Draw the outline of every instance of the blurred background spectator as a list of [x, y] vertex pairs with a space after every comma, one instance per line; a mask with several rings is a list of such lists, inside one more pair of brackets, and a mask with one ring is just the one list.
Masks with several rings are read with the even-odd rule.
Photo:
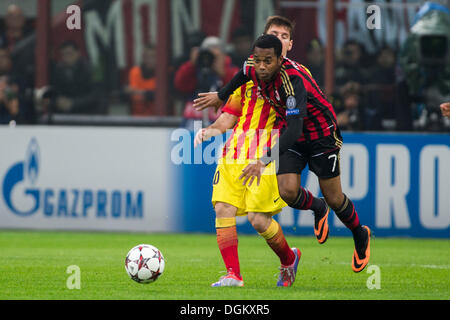
[[21, 40], [25, 38], [29, 31], [26, 27], [26, 18], [23, 13], [22, 9], [16, 4], [12, 4], [7, 7], [7, 11], [4, 20], [4, 25], [0, 34], [0, 47], [6, 47], [12, 52], [16, 44]]
[[[35, 87], [35, 80], [48, 81], [53, 90], [43, 96], [52, 98], [46, 104], [47, 109], [56, 113], [75, 114], [105, 114], [125, 116], [153, 116], [158, 106], [155, 101], [158, 96], [167, 116], [177, 116], [177, 124], [184, 118], [188, 129], [192, 119], [203, 119], [204, 125], [218, 117], [213, 111], [199, 112], [192, 109], [191, 104], [198, 92], [216, 90], [231, 79], [250, 53], [254, 38], [260, 31], [263, 21], [252, 0], [235, 0], [235, 10], [215, 19], [210, 17], [215, 10], [203, 4], [188, 14], [179, 11], [175, 19], [164, 19], [163, 25], [171, 31], [173, 38], [167, 49], [168, 63], [163, 65], [167, 75], [157, 91], [157, 54], [162, 56], [166, 54], [149, 45], [140, 53], [144, 43], [156, 43], [159, 25], [152, 20], [157, 6], [150, 6], [142, 1], [124, 0], [78, 2], [83, 13], [81, 30], [70, 30], [66, 27], [67, 5], [74, 3], [69, 0], [48, 2], [52, 17], [47, 33], [39, 31], [38, 3], [34, 0], [6, 0], [0, 2], [0, 75], [7, 75], [2, 85], [11, 98], [13, 93], [18, 101], [18, 112], [14, 119], [21, 123], [36, 123], [46, 121], [46, 117], [37, 118], [35, 108], [40, 111], [40, 96]], [[346, 11], [336, 11], [335, 91], [327, 95], [338, 110], [342, 111], [341, 120], [353, 130], [359, 126], [346, 118], [358, 118], [360, 127], [366, 130], [437, 131], [450, 130], [450, 120], [442, 116], [438, 105], [450, 99], [450, 60], [449, 56], [450, 12], [447, 1], [439, 0], [425, 3], [413, 0], [396, 5], [380, 0], [384, 23], [397, 27], [395, 34], [386, 34], [386, 28], [367, 30]], [[274, 7], [267, 14], [280, 14], [296, 19], [300, 34], [289, 57], [307, 66], [319, 85], [324, 89], [325, 67], [325, 23], [319, 19], [326, 3], [317, 4], [307, 1], [298, 7], [287, 1], [273, 0]], [[51, 47], [63, 43], [49, 65], [49, 77], [45, 74], [35, 74], [36, 64], [36, 45], [39, 41], [46, 40], [48, 35], [49, 48], [43, 52], [51, 52]], [[353, 2], [337, 1], [358, 11], [362, 6], [363, 0]], [[399, 15], [408, 16], [406, 20], [398, 19]], [[304, 32], [311, 25], [318, 26]], [[144, 120], [129, 119], [138, 123]], [[133, 24], [137, 16], [140, 22]], [[174, 13], [168, 10], [167, 17]], [[163, 100], [166, 92], [171, 93]]]
[[335, 73], [335, 82], [338, 90], [349, 82], [355, 82], [361, 84], [365, 84], [367, 79], [367, 74], [365, 66], [367, 56], [366, 51], [364, 45], [354, 40], [349, 39], [344, 43], [342, 50], [338, 54], [336, 59], [337, 65]]
[[10, 83], [8, 77], [3, 74], [0, 78], [0, 124], [8, 124], [11, 120], [17, 121], [19, 117], [19, 100], [17, 94], [17, 88], [14, 84]]
[[188, 128], [193, 128], [193, 120], [203, 120], [205, 127], [210, 121], [214, 121], [220, 115], [210, 108], [209, 110], [197, 111], [192, 107], [192, 102], [199, 92], [217, 91], [224, 84], [230, 81], [235, 74], [240, 69], [233, 65], [230, 57], [226, 54], [222, 41], [217, 37], [206, 37], [203, 41], [200, 47], [193, 47], [191, 50], [190, 60], [182, 64], [175, 74], [174, 84], [176, 89], [185, 95], [184, 117], [186, 121], [185, 126]]
[[204, 40], [207, 36], [206, 35], [203, 31], [199, 30], [194, 30], [196, 31], [189, 32], [186, 37], [185, 40], [184, 51], [183, 49], [184, 54], [175, 58], [173, 63], [176, 69], [177, 69], [183, 64], [186, 62], [191, 60], [191, 56], [193, 51], [198, 49], [201, 45]]
[[0, 46], [0, 76], [12, 77], [12, 70], [13, 66], [10, 54], [7, 48], [1, 48]]
[[232, 62], [235, 66], [242, 67], [244, 63], [251, 53], [252, 49], [253, 42], [253, 38], [247, 28], [243, 27], [239, 27], [232, 33], [229, 54], [232, 60]]
[[310, 71], [319, 86], [323, 89], [324, 83], [324, 49], [322, 45], [318, 39], [313, 39], [307, 44], [306, 60], [304, 64]]
[[174, 57], [170, 73], [170, 80], [169, 87], [173, 93], [174, 103], [174, 113], [177, 115], [182, 115], [184, 111], [185, 105], [185, 101], [189, 98], [188, 95], [176, 89], [175, 84], [175, 79], [176, 71], [186, 62], [191, 60], [191, 53], [195, 48], [199, 48], [201, 44], [206, 37], [206, 35], [203, 31], [199, 30], [188, 32], [184, 40], [184, 47], [183, 54], [179, 56]]
[[364, 87], [364, 111], [365, 129], [370, 130], [395, 129], [396, 109], [397, 104], [396, 91], [396, 56], [394, 50], [387, 46], [383, 46], [374, 56], [375, 64], [368, 68], [366, 84]]
[[144, 47], [142, 58], [142, 62], [140, 66], [134, 66], [129, 73], [129, 85], [127, 91], [130, 97], [131, 109], [130, 113], [134, 116], [148, 116], [155, 115], [154, 104], [156, 85], [155, 69], [156, 63], [156, 48], [152, 45], [148, 45]]
[[7, 123], [11, 120], [15, 120], [17, 122], [23, 122], [27, 112], [26, 102], [24, 96], [22, 88], [23, 82], [21, 79], [20, 74], [14, 71], [10, 51], [6, 48], [0, 48], [0, 68], [1, 90], [0, 97], [2, 107], [0, 112], [2, 115], [2, 123]]
[[33, 33], [33, 18], [28, 19], [25, 15], [23, 10], [15, 3], [10, 4], [4, 3], [5, 10], [3, 18], [0, 22], [0, 75], [6, 75], [7, 87], [13, 89], [15, 97], [18, 102], [18, 112], [14, 120], [20, 123], [36, 123], [33, 98], [34, 86], [34, 55], [33, 46], [28, 46], [24, 45]]
[[82, 56], [77, 44], [68, 40], [59, 47], [60, 62], [53, 65], [53, 69], [51, 75], [52, 98], [50, 103], [51, 111], [55, 113], [88, 114], [103, 113], [102, 107], [99, 101], [98, 92], [94, 82], [91, 68], [88, 62]]
[[346, 130], [353, 131], [364, 130], [366, 122], [364, 118], [364, 111], [362, 103], [361, 87], [359, 83], [353, 82], [348, 82], [341, 88], [339, 97], [333, 101], [334, 106], [337, 118], [338, 125], [341, 130]]

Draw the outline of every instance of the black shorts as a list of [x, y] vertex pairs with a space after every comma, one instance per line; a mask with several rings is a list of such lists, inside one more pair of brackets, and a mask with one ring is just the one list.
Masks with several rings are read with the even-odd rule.
[[289, 173], [293, 173], [300, 174], [307, 164], [309, 165], [309, 169], [313, 172], [321, 179], [332, 178], [340, 175], [340, 157], [339, 152], [342, 145], [342, 139], [339, 133], [334, 132], [332, 135], [328, 136], [312, 141], [296, 142], [293, 148], [280, 155], [278, 170], [277, 175]]

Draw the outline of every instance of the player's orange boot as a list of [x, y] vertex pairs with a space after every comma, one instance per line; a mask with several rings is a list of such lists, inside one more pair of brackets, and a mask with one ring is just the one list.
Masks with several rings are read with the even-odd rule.
[[352, 267], [353, 271], [357, 273], [362, 271], [365, 268], [369, 261], [370, 257], [370, 240], [371, 232], [368, 226], [361, 226], [367, 230], [367, 239], [364, 241], [365, 247], [363, 248], [364, 252], [364, 256], [361, 258], [356, 249], [354, 251], [352, 261]]
[[[314, 232], [318, 242], [321, 244], [325, 243], [327, 239], [329, 234], [328, 215], [330, 211], [330, 210], [329, 206], [325, 203], [325, 204], [327, 208], [326, 212], [325, 214], [321, 216], [315, 213], [314, 215], [315, 219], [314, 226]], [[325, 200], [321, 199], [322, 200], [325, 202]]]

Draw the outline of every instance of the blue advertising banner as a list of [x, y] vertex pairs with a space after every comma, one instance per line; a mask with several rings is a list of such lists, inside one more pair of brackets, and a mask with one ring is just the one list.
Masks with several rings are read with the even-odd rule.
[[[386, 133], [343, 133], [344, 145], [341, 152], [341, 180], [344, 193], [353, 201], [362, 224], [370, 226], [375, 236], [400, 236], [442, 238], [450, 238], [450, 134]], [[201, 147], [193, 148], [192, 141], [189, 150], [177, 151], [178, 138], [172, 137], [172, 151], [183, 156], [177, 163], [172, 154], [172, 162], [174, 166], [174, 177], [178, 191], [176, 207], [180, 217], [178, 224], [180, 231], [191, 232], [214, 232], [215, 214], [211, 203], [212, 181], [216, 165], [214, 161], [205, 161], [204, 152], [211, 152], [211, 145], [218, 142], [204, 143]], [[283, 227], [284, 233], [298, 235], [313, 235], [313, 219], [311, 211], [298, 211], [288, 207], [275, 217]], [[305, 168], [301, 174], [302, 185], [318, 196], [322, 196], [316, 176]], [[351, 235], [333, 213], [330, 217], [330, 235]], [[238, 230], [242, 233], [256, 233], [247, 220], [238, 220]]]

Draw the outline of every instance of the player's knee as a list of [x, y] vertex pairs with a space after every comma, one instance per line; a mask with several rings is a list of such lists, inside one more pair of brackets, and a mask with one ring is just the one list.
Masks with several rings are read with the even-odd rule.
[[342, 194], [334, 193], [330, 193], [324, 192], [326, 193], [323, 193], [325, 200], [330, 207], [334, 210], [335, 210], [341, 206], [344, 199], [344, 195], [341, 193]]
[[284, 188], [280, 188], [279, 191], [281, 197], [286, 203], [291, 204], [295, 201], [298, 195], [299, 190], [294, 189], [296, 188], [282, 187]]
[[281, 197], [286, 203], [291, 204], [295, 201], [298, 195], [299, 191], [299, 187], [297, 183], [291, 179], [279, 179], [278, 182], [279, 192]]
[[250, 213], [248, 215], [248, 220], [251, 224], [254, 229], [257, 230], [259, 227], [261, 222], [257, 215]]
[[265, 215], [261, 214], [248, 213], [248, 219], [252, 226], [257, 232], [261, 233], [265, 231], [270, 223], [270, 219], [272, 218], [267, 218]]
[[235, 216], [236, 212], [236, 208], [233, 206], [229, 204], [222, 202], [217, 202], [214, 207], [216, 213], [216, 217], [220, 218], [221, 217], [230, 217]]

